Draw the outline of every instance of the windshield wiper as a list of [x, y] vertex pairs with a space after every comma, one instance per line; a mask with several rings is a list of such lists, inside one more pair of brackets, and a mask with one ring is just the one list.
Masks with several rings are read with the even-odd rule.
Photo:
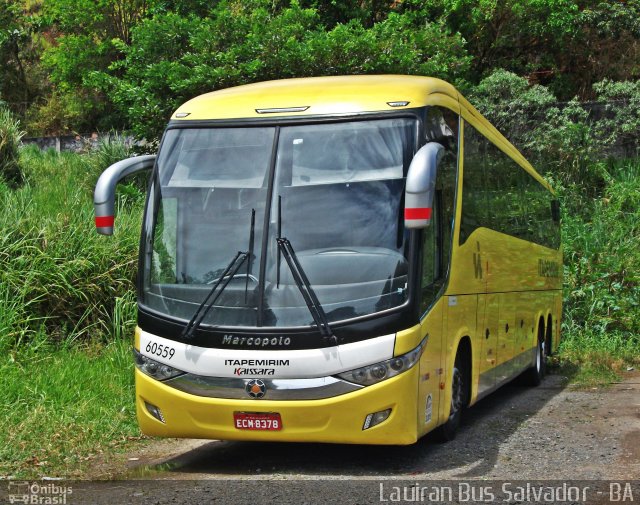
[[337, 345], [337, 339], [331, 329], [327, 320], [326, 314], [313, 289], [288, 239], [283, 237], [276, 238], [279, 251], [284, 257], [292, 274], [295, 283], [303, 297], [316, 325], [324, 339], [330, 341], [333, 345]]
[[250, 273], [251, 267], [251, 257], [253, 253], [255, 228], [255, 209], [252, 209], [251, 216], [249, 240], [249, 249], [245, 252], [239, 251], [217, 279], [207, 295], [201, 303], [190, 320], [182, 331], [181, 336], [184, 339], [191, 339], [211, 308], [213, 307], [227, 286], [236, 275], [243, 264], [247, 260], [247, 270], [245, 276], [245, 305], [247, 301], [248, 282], [250, 278], [255, 279]]
[[249, 251], [246, 252], [238, 251], [234, 258], [224, 270], [197, 309], [192, 317], [183, 330], [181, 336], [184, 339], [191, 339], [211, 308], [213, 307], [227, 286], [234, 277], [240, 268], [250, 255]]

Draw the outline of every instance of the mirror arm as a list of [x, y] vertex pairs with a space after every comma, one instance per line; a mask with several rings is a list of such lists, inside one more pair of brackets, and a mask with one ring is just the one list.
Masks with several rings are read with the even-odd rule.
[[115, 191], [118, 182], [129, 175], [145, 170], [153, 169], [156, 155], [145, 155], [126, 159], [117, 162], [108, 167], [100, 176], [96, 184], [94, 192], [94, 205], [96, 230], [99, 234], [108, 235], [113, 235], [115, 211]]

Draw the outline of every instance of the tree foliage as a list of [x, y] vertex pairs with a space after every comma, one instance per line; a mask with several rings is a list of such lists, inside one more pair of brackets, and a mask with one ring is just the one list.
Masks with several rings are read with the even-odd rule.
[[122, 58], [111, 65], [107, 71], [93, 72], [91, 77], [93, 85], [107, 94], [124, 113], [137, 134], [156, 139], [172, 110], [186, 99], [201, 93], [249, 82], [290, 77], [349, 74], [396, 73], [431, 75], [455, 80], [463, 76], [470, 60], [464, 49], [464, 41], [456, 34], [452, 34], [439, 22], [416, 25], [412, 16], [393, 13], [368, 28], [360, 20], [352, 20], [345, 24], [338, 23], [331, 30], [325, 30], [317, 8], [304, 8], [296, 2], [281, 8], [274, 8], [272, 3], [263, 0], [220, 2], [206, 18], [194, 16], [186, 17], [171, 13], [157, 15], [133, 28], [132, 45], [121, 44]]
[[155, 137], [176, 104], [199, 93], [256, 80], [301, 76], [384, 72], [436, 75], [469, 90], [500, 68], [545, 87], [560, 100], [597, 98], [599, 91], [594, 85], [605, 80], [634, 82], [640, 75], [640, 0], [347, 0], [343, 1], [303, 0], [0, 0], [0, 98], [22, 117], [31, 133], [47, 133], [133, 127], [137, 133]]
[[21, 5], [11, 0], [0, 0], [0, 100], [5, 101], [14, 112], [23, 113], [38, 93], [38, 87], [34, 80], [39, 75], [32, 68], [39, 46], [33, 36], [38, 28], [37, 23]]
[[468, 49], [473, 58], [470, 79], [475, 82], [500, 67], [528, 77], [532, 81], [548, 85], [563, 100], [578, 94], [584, 98], [592, 96], [592, 84], [605, 78], [619, 80], [638, 78], [640, 55], [640, 0], [615, 1], [587, 0], [427, 0], [408, 0], [402, 4], [404, 8], [426, 19], [444, 19], [450, 30], [461, 34], [468, 44]]

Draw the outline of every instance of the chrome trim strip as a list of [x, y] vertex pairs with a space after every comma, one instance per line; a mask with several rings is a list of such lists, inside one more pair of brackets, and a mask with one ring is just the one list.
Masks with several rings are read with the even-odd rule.
[[[267, 389], [266, 395], [261, 399], [270, 400], [310, 400], [334, 397], [361, 389], [362, 386], [329, 376], [320, 378], [304, 379], [262, 379]], [[203, 397], [252, 400], [245, 388], [250, 379], [199, 376], [194, 374], [189, 373], [164, 381], [162, 383], [187, 393]]]

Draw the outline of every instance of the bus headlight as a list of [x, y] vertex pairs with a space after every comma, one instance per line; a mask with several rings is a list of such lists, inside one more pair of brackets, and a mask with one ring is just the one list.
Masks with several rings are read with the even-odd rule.
[[133, 351], [136, 367], [144, 373], [157, 380], [165, 380], [184, 374], [185, 372], [175, 369], [170, 366], [156, 361], [143, 355], [134, 348]]
[[426, 345], [428, 336], [427, 335], [416, 348], [403, 355], [394, 357], [388, 360], [345, 372], [336, 375], [342, 379], [354, 383], [366, 386], [371, 385], [398, 375], [412, 368], [418, 361]]

